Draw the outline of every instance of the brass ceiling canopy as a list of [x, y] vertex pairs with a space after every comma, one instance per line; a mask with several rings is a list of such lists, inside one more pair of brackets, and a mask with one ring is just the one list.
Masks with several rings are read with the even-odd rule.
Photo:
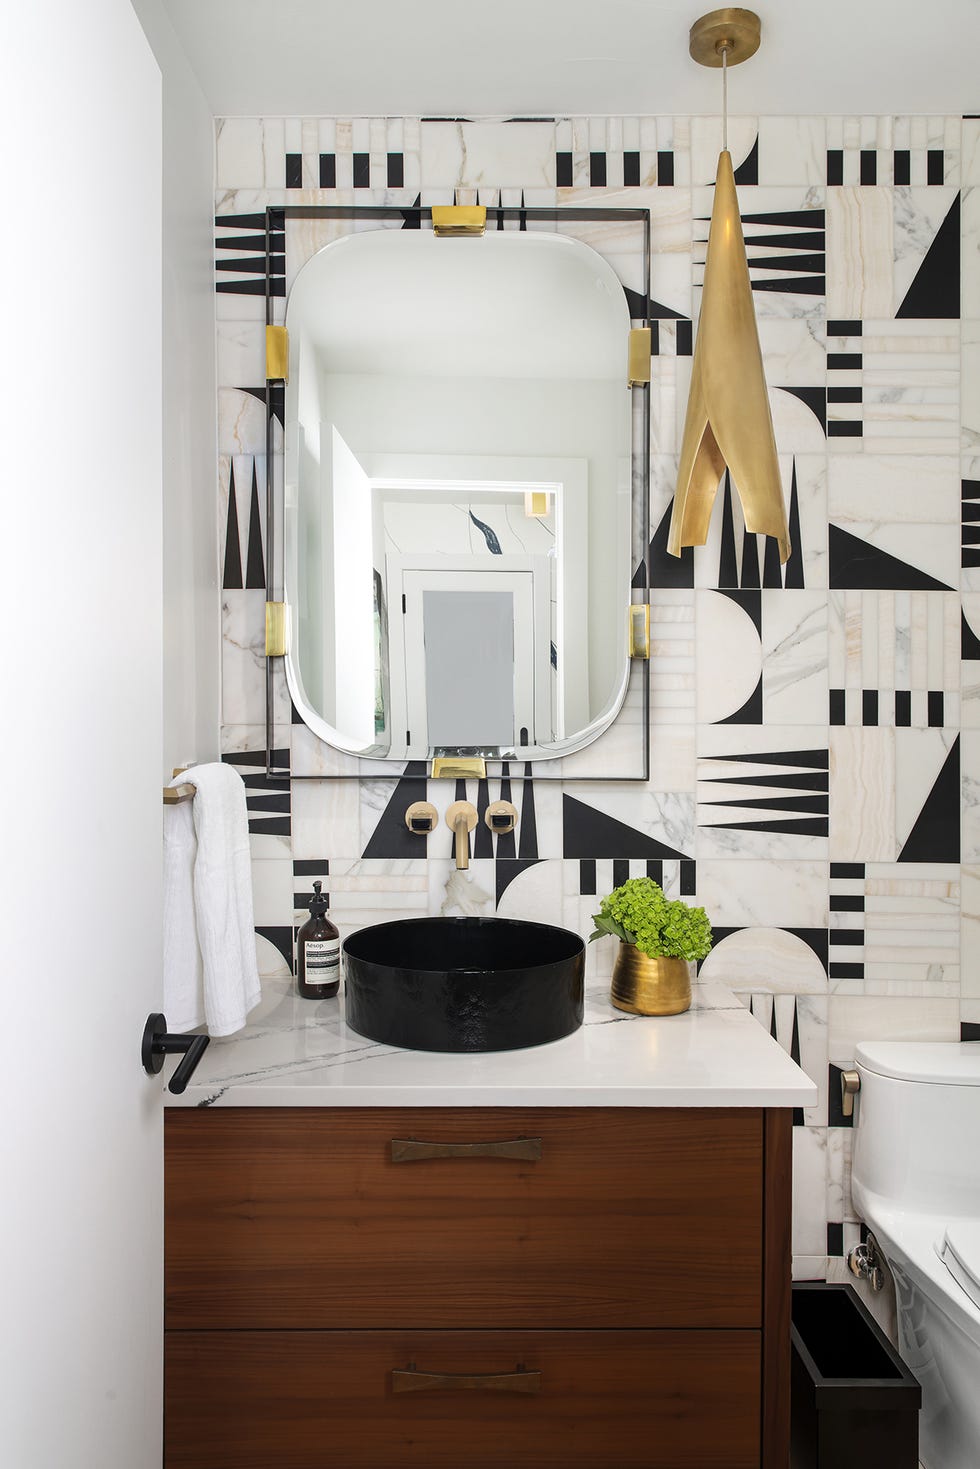
[[758, 50], [761, 39], [761, 25], [759, 16], [744, 8], [728, 7], [708, 13], [695, 22], [690, 31], [690, 56], [701, 65], [716, 68], [722, 67], [727, 49], [727, 66], [736, 65], [748, 59]]
[[[727, 147], [727, 93], [724, 111], [724, 147], [719, 158], [689, 396], [667, 551], [679, 557], [684, 546], [704, 545], [720, 479], [727, 465], [742, 506], [746, 530], [777, 539], [781, 563], [792, 553], [731, 157]], [[724, 9], [703, 17], [691, 28], [691, 56], [708, 66], [721, 67], [746, 59], [758, 49], [760, 34], [759, 18], [745, 9]]]

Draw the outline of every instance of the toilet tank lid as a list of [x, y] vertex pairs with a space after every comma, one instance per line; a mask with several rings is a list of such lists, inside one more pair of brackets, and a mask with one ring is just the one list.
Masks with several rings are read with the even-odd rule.
[[870, 1041], [859, 1043], [856, 1049], [856, 1061], [859, 1066], [886, 1077], [928, 1084], [980, 1086], [980, 1042], [934, 1042]]

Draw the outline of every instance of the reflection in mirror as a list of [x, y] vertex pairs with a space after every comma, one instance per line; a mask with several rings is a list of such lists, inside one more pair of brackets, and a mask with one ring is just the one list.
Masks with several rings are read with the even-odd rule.
[[438, 239], [428, 231], [380, 230], [345, 237], [321, 249], [297, 275], [287, 305], [291, 368], [286, 392], [285, 589], [292, 626], [287, 675], [292, 697], [306, 723], [333, 746], [358, 755], [404, 759], [454, 753], [538, 759], [579, 749], [607, 727], [623, 701], [628, 670], [626, 609], [630, 601], [631, 405], [625, 379], [629, 316], [622, 285], [603, 258], [579, 241], [559, 235], [503, 231], [475, 239]]

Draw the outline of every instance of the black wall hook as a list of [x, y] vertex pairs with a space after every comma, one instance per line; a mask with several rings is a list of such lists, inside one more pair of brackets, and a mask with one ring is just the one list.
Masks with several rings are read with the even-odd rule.
[[143, 1067], [148, 1075], [158, 1074], [162, 1070], [165, 1054], [182, 1054], [183, 1058], [171, 1077], [168, 1089], [174, 1094], [182, 1094], [210, 1041], [210, 1036], [185, 1033], [168, 1033], [166, 1018], [162, 1013], [151, 1013], [148, 1017], [143, 1034], [141, 1048], [141, 1059]]

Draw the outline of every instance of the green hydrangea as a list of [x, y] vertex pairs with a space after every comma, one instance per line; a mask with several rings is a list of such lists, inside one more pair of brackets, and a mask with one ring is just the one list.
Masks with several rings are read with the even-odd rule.
[[593, 915], [596, 927], [589, 941], [611, 934], [635, 946], [650, 957], [674, 957], [692, 961], [704, 958], [710, 950], [714, 938], [704, 908], [689, 906], [681, 900], [669, 901], [659, 885], [649, 877], [630, 879], [601, 900], [600, 913]]

